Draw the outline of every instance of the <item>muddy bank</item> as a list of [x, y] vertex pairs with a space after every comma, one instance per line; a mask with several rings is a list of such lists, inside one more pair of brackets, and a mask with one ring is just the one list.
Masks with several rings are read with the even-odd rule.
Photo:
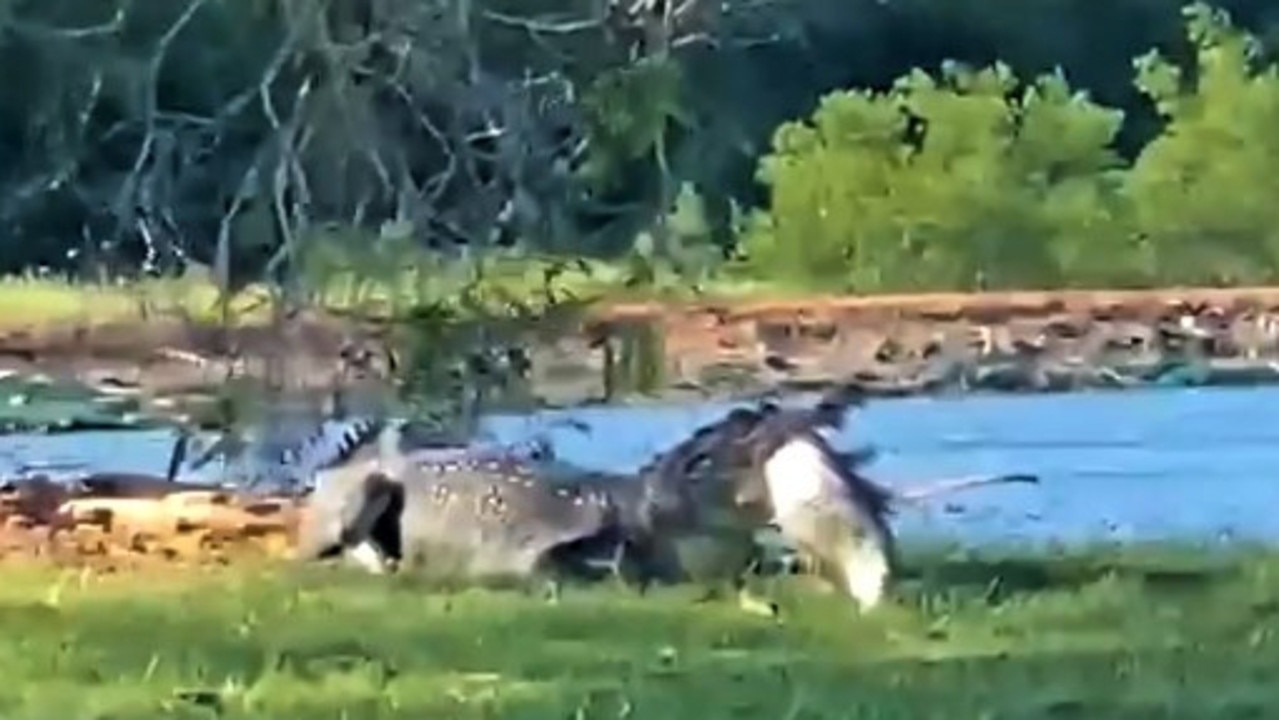
[[675, 307], [646, 303], [610, 308], [602, 322], [611, 329], [649, 327], [662, 339], [662, 354], [670, 384], [693, 382], [711, 386], [714, 378], [735, 377], [742, 383], [804, 387], [850, 377], [859, 378], [875, 391], [889, 395], [952, 391], [1061, 391], [1090, 388], [1118, 388], [1149, 384], [1262, 384], [1279, 380], [1279, 288], [1173, 289], [1154, 291], [1080, 291], [854, 297], [818, 297], [796, 300]]
[[[367, 382], [384, 389], [393, 370], [391, 356], [399, 352], [383, 326], [315, 313], [294, 319], [283, 331], [265, 326], [222, 328], [194, 327], [180, 322], [117, 323], [78, 327], [31, 328], [0, 333], [0, 433], [30, 429], [75, 430], [147, 426], [159, 418], [176, 416], [204, 427], [216, 425], [226, 400], [262, 399], [263, 383], [310, 402], [326, 402], [335, 387]], [[583, 332], [530, 347], [535, 392], [558, 405], [598, 398], [604, 391], [604, 355]]]
[[[535, 391], [552, 404], [568, 404], [636, 391], [676, 398], [680, 395], [719, 396], [777, 386], [803, 388], [854, 376], [882, 395], [951, 391], [1037, 391], [1158, 384], [1258, 384], [1279, 379], [1279, 288], [1138, 290], [810, 298], [797, 300], [690, 305], [634, 304], [598, 308], [569, 335], [531, 347]], [[274, 376], [296, 387], [330, 387], [355, 365], [375, 373], [386, 342], [386, 329], [311, 312], [292, 321], [283, 331], [268, 327], [212, 328], [156, 319], [147, 322], [9, 329], [0, 333], [0, 373], [41, 374], [116, 395], [141, 394], [162, 398], [227, 386], [230, 378]]]

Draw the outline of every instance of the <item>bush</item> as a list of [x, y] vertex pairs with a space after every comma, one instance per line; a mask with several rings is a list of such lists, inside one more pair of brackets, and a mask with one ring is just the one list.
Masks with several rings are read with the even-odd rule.
[[776, 131], [771, 154], [762, 159], [759, 176], [770, 192], [770, 210], [755, 214], [742, 244], [752, 274], [858, 292], [1101, 285], [1112, 286], [1269, 280], [1279, 255], [1279, 84], [1274, 66], [1256, 69], [1256, 40], [1234, 29], [1223, 12], [1197, 4], [1186, 9], [1188, 36], [1197, 51], [1197, 82], [1185, 84], [1180, 70], [1156, 52], [1135, 61], [1137, 86], [1155, 103], [1168, 125], [1129, 168], [1113, 149], [1124, 115], [1072, 90], [1059, 71], [1021, 84], [1002, 63], [978, 71], [947, 63], [936, 78], [918, 70], [900, 79], [889, 92], [842, 91], [825, 96], [810, 121], [786, 123]]
[[1135, 61], [1138, 87], [1148, 95], [1167, 122], [1166, 130], [1145, 148], [1127, 176], [1126, 192], [1134, 212], [1137, 228], [1148, 244], [1164, 282], [1206, 283], [1274, 281], [1279, 263], [1279, 118], [1279, 75], [1272, 64], [1259, 69], [1257, 40], [1234, 29], [1225, 14], [1202, 5], [1187, 7], [1187, 34], [1197, 53], [1193, 80], [1156, 52]]

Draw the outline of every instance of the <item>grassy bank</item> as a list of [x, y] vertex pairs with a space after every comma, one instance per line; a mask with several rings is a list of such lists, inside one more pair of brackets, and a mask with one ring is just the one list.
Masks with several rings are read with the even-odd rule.
[[[180, 309], [191, 316], [211, 320], [218, 316], [218, 294], [215, 284], [207, 277], [196, 276], [126, 282], [92, 283], [57, 277], [0, 277], [0, 328], [93, 325], [141, 320], [145, 307], [153, 313]], [[460, 265], [416, 268], [374, 281], [351, 272], [334, 273], [313, 284], [315, 301], [323, 307], [346, 309], [354, 307], [400, 307], [433, 302], [458, 302], [468, 286], [482, 302], [504, 304], [510, 301], [537, 305], [544, 301], [549, 262], [499, 259], [487, 265], [479, 282]], [[702, 297], [770, 299], [798, 294], [793, 290], [745, 280], [713, 279], [694, 290], [688, 281], [661, 278], [642, 286], [629, 286], [625, 269], [605, 263], [592, 263], [585, 268], [567, 268], [552, 281], [551, 287], [559, 298], [597, 299], [603, 303]], [[242, 321], [264, 320], [266, 289], [251, 285], [233, 299], [232, 307]]]
[[0, 713], [6, 720], [105, 717], [350, 718], [768, 718], [935, 718], [1268, 717], [1279, 711], [1271, 681], [1279, 674], [1279, 556], [1148, 548], [1063, 557], [930, 559], [903, 588], [899, 604], [861, 620], [834, 598], [795, 588], [777, 590], [788, 615], [783, 625], [741, 614], [728, 605], [692, 605], [688, 591], [671, 589], [645, 601], [613, 589], [575, 590], [557, 607], [512, 593], [429, 594], [410, 586], [320, 570], [305, 575], [238, 569], [197, 576], [93, 577], [45, 569], [6, 569], [0, 595]]
[[[119, 322], [141, 322], [147, 310], [182, 310], [194, 317], [214, 317], [218, 296], [216, 288], [212, 283], [198, 280], [155, 280], [143, 282], [94, 283], [76, 282], [54, 277], [10, 277], [0, 278], [0, 328], [41, 328], [68, 325], [98, 325]], [[255, 293], [251, 290], [236, 300], [234, 306], [239, 308], [251, 306]]]

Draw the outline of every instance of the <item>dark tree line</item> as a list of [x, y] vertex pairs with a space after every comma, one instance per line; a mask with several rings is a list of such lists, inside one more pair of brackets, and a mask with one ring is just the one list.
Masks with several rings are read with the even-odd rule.
[[[817, 265], [843, 267], [840, 283], [866, 288], [900, 287], [890, 266], [924, 256], [937, 271], [916, 282], [929, 285], [1061, 283], [1073, 276], [1113, 282], [1143, 282], [1193, 260], [1203, 247], [1168, 261], [1172, 230], [1147, 217], [1140, 226], [1101, 223], [1097, 203], [1079, 211], [1083, 179], [1141, 159], [1171, 123], [1192, 121], [1191, 110], [1156, 107], [1169, 93], [1134, 75], [1133, 60], [1158, 47], [1169, 66], [1187, 68], [1177, 83], [1193, 87], [1202, 50], [1177, 0], [1047, 0], [1010, 4], [958, 0], [684, 0], [348, 0], [179, 0], [168, 4], [128, 0], [4, 0], [0, 17], [0, 55], [11, 78], [0, 92], [0, 225], [8, 245], [0, 268], [9, 273], [44, 266], [85, 274], [166, 271], [192, 258], [235, 280], [285, 268], [307, 247], [330, 244], [360, 247], [392, 235], [442, 252], [516, 244], [539, 252], [610, 257], [627, 252], [642, 231], [661, 244], [670, 241], [669, 210], [685, 190], [696, 193], [710, 243], [755, 249], [754, 274], [770, 273], [760, 259], [779, 243], [813, 243]], [[1020, 176], [1000, 175], [1005, 200], [919, 193], [918, 202], [989, 204], [989, 211], [920, 223], [933, 209], [897, 207], [862, 241], [840, 228], [766, 233], [734, 211], [773, 206], [772, 221], [782, 219], [776, 178], [759, 180], [761, 160], [775, 153], [777, 126], [810, 115], [828, 93], [849, 88], [886, 92], [917, 67], [935, 75], [951, 60], [976, 69], [1006, 63], [1009, 77], [995, 94], [1017, 96], [1023, 83], [1061, 67], [1067, 90], [1087, 90], [1098, 108], [1122, 110], [1122, 115], [1083, 114], [1113, 129], [1080, 152], [1104, 153], [1066, 171], [1044, 160], [1043, 172], [1064, 173], [1049, 190], [1030, 192]], [[1224, 0], [1216, 4], [1259, 41], [1255, 61], [1262, 65], [1279, 40], [1279, 5], [1261, 0]], [[1226, 280], [1279, 256], [1257, 251], [1253, 228], [1213, 227], [1230, 258], [1209, 258]], [[1122, 213], [1151, 215], [1162, 191], [1185, 212], [1195, 205], [1150, 172], [1125, 187], [1141, 201]], [[932, 228], [906, 255], [864, 250], [850, 270], [855, 247], [911, 246], [892, 234], [917, 225]], [[1069, 211], [1069, 221], [1022, 217], [1016, 207], [1048, 198]], [[1140, 246], [1126, 257], [1135, 268], [1108, 276], [1106, 258], [1120, 240]], [[1264, 148], [1276, 125], [1259, 109], [1249, 131]], [[1037, 236], [1090, 235], [1093, 244], [1043, 244], [1027, 251]], [[968, 241], [994, 217], [1005, 226], [994, 240]], [[925, 91], [917, 78], [913, 90], [898, 90], [889, 104], [917, 102]], [[928, 119], [962, 128], [961, 103]], [[971, 96], [961, 72], [941, 81], [955, 96]], [[988, 269], [1015, 244], [1018, 263]], [[1250, 222], [1270, 221], [1266, 214], [1234, 208]], [[864, 157], [853, 155], [847, 173], [865, 172]], [[788, 280], [807, 281], [806, 270], [791, 268]], [[1211, 102], [1232, 102], [1221, 88]], [[823, 247], [822, 233], [840, 236]]]

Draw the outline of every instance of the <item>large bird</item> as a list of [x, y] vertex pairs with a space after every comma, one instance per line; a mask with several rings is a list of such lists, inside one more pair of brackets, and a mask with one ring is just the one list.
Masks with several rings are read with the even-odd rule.
[[856, 388], [848, 388], [826, 398], [811, 411], [768, 411], [738, 452], [746, 460], [739, 467], [740, 501], [758, 517], [767, 512], [783, 540], [809, 562], [810, 569], [855, 601], [863, 611], [879, 605], [899, 568], [896, 536], [888, 520], [901, 504], [918, 503], [956, 491], [998, 484], [1039, 483], [1037, 475], [1013, 474], [940, 480], [896, 491], [867, 478], [862, 468], [875, 457], [872, 451], [843, 452], [836, 450], [823, 430], [843, 427], [834, 412], [861, 403]]
[[866, 478], [860, 469], [874, 457], [871, 451], [842, 452], [834, 448], [826, 432], [842, 429], [849, 410], [862, 404], [865, 395], [857, 384], [845, 384], [829, 390], [814, 406], [784, 408], [772, 403], [732, 410], [722, 421], [698, 430], [686, 446], [673, 468], [647, 476], [648, 494], [667, 499], [667, 505], [692, 509], [682, 515], [668, 512], [661, 516], [680, 520], [664, 532], [677, 537], [712, 538], [720, 576], [734, 577], [740, 591], [744, 583], [737, 574], [762, 529], [777, 529], [785, 544], [807, 559], [813, 570], [867, 611], [880, 603], [898, 565], [896, 539], [888, 520], [896, 504], [922, 501], [946, 492], [993, 484], [1038, 481], [1033, 475], [1015, 475], [947, 480], [897, 493]]

